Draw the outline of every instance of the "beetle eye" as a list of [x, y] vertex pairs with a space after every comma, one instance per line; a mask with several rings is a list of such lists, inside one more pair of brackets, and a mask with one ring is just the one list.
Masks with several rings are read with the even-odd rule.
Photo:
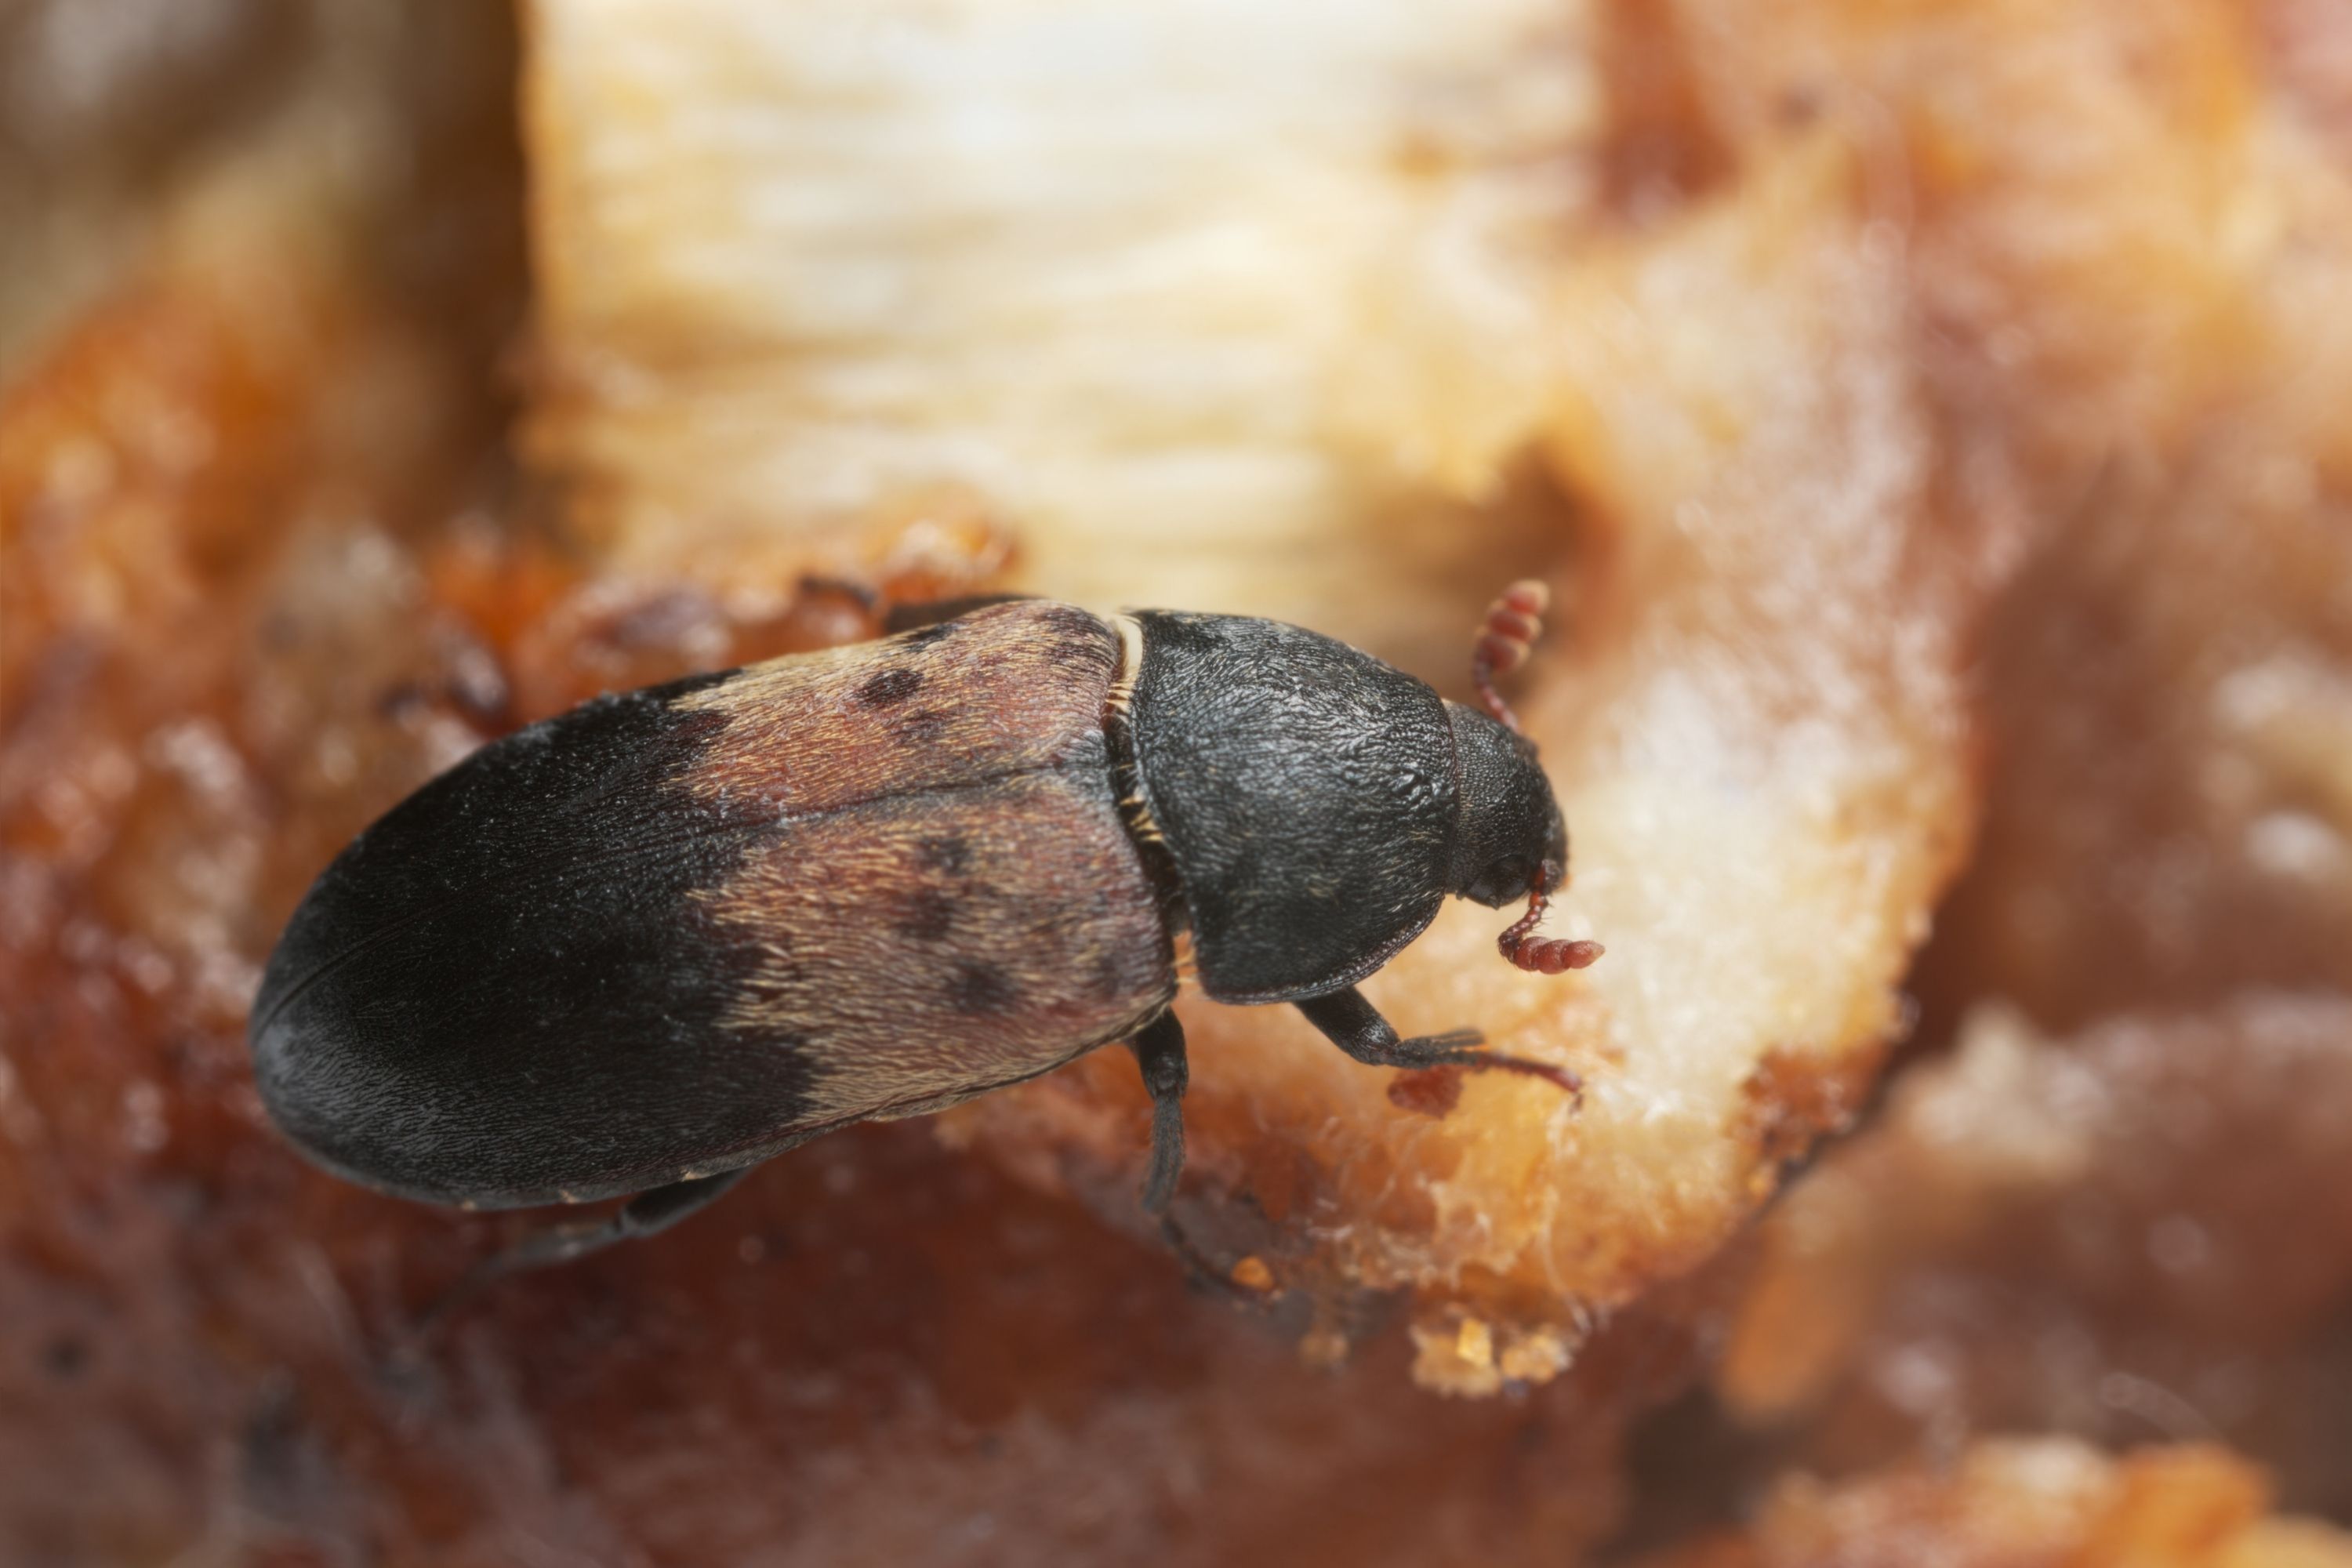
[[1488, 863], [1465, 892], [1465, 896], [1491, 907], [1496, 907], [1524, 897], [1533, 872], [1533, 863], [1524, 856], [1512, 855]]

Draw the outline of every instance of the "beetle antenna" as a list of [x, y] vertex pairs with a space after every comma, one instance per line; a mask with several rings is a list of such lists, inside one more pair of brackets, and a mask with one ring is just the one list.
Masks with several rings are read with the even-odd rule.
[[1529, 972], [1551, 974], [1585, 968], [1594, 963], [1606, 951], [1600, 943], [1587, 940], [1541, 939], [1531, 935], [1548, 909], [1549, 883], [1556, 873], [1553, 864], [1548, 860], [1538, 868], [1530, 883], [1528, 910], [1496, 939], [1502, 956], [1517, 967]]
[[1473, 650], [1472, 669], [1473, 682], [1486, 709], [1500, 722], [1516, 732], [1521, 729], [1516, 716], [1496, 689], [1495, 678], [1508, 674], [1523, 663], [1542, 629], [1542, 616], [1549, 603], [1549, 591], [1543, 582], [1528, 579], [1512, 583], [1488, 608]]

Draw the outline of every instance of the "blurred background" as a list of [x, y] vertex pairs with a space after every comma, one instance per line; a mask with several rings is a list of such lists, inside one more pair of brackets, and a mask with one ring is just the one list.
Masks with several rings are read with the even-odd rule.
[[[12, 1565], [1146, 1563], [2352, 1565], [2352, 10], [2338, 0], [4, 0], [0, 26], [0, 1562]], [[871, 636], [868, 604], [993, 590], [1276, 616], [1350, 639], [1462, 698], [1481, 607], [1519, 575], [1551, 584], [1556, 624], [1515, 691], [1570, 819], [1578, 875], [1552, 925], [1610, 950], [1581, 976], [1526, 977], [1496, 960], [1492, 911], [1455, 909], [1369, 987], [1408, 1033], [1463, 1026], [1584, 1076], [1580, 1109], [1506, 1079], [1372, 1073], [1271, 1011], [1179, 1004], [1195, 1045], [1183, 1223], [1229, 1288], [1191, 1281], [1134, 1206], [1148, 1110], [1123, 1052], [922, 1122], [855, 1129], [765, 1167], [690, 1226], [424, 1319], [464, 1268], [540, 1217], [444, 1214], [353, 1189], [301, 1164], [261, 1115], [242, 1036], [261, 960], [310, 878], [367, 821], [482, 741], [602, 691]]]

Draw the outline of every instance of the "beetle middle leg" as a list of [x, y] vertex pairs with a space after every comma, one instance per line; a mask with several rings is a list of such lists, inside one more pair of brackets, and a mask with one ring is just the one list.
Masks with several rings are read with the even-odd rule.
[[1424, 1037], [1402, 1037], [1357, 988], [1350, 987], [1296, 1003], [1310, 1023], [1354, 1059], [1369, 1065], [1410, 1069], [1454, 1066], [1474, 1070], [1505, 1070], [1541, 1079], [1580, 1097], [1582, 1083], [1575, 1073], [1556, 1065], [1485, 1050], [1479, 1032], [1467, 1029]]
[[1189, 1082], [1189, 1067], [1182, 1027], [1172, 1010], [1164, 1013], [1129, 1040], [1153, 1105], [1151, 1143], [1141, 1204], [1150, 1214], [1163, 1215], [1172, 1197], [1186, 1155], [1181, 1101]]

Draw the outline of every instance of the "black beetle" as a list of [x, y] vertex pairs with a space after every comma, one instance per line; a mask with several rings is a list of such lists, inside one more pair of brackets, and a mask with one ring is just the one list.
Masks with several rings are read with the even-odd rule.
[[1538, 635], [1543, 590], [1517, 584], [1490, 610], [1473, 663], [1488, 714], [1444, 700], [1425, 683], [1332, 639], [1273, 620], [1150, 611], [1105, 619], [1061, 603], [1009, 599], [887, 638], [604, 698], [487, 745], [414, 794], [351, 844], [309, 890], [269, 961], [248, 1028], [261, 1096], [280, 1128], [318, 1163], [362, 1184], [420, 1200], [495, 1208], [635, 1194], [611, 1220], [560, 1227], [527, 1244], [516, 1261], [547, 1261], [672, 1223], [763, 1159], [852, 1121], [922, 1114], [1045, 1072], [1105, 1042], [1129, 1041], [1156, 1108], [1145, 1205], [1164, 1209], [1182, 1163], [1183, 1032], [1171, 1010], [1187, 933], [1202, 990], [1221, 1003], [1292, 1003], [1348, 1054], [1370, 1065], [1506, 1067], [1575, 1086], [1564, 1070], [1477, 1051], [1475, 1031], [1403, 1040], [1354, 987], [1422, 932], [1449, 893], [1492, 906], [1531, 900], [1499, 945], [1521, 967], [1555, 973], [1591, 962], [1599, 947], [1528, 935], [1565, 869], [1567, 834], [1548, 780], [1492, 684]]

